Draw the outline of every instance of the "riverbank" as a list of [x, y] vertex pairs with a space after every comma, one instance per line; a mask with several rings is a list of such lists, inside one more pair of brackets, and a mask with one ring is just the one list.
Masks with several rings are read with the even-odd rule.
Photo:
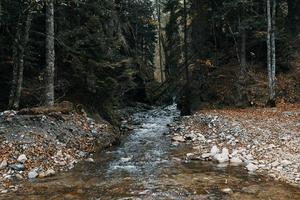
[[187, 154], [188, 159], [212, 160], [220, 166], [233, 165], [242, 165], [251, 173], [258, 173], [265, 174], [277, 180], [283, 181], [300, 187], [300, 104], [297, 105], [282, 105], [276, 108], [262, 108], [210, 110], [203, 110], [198, 112], [191, 116], [181, 118], [179, 121], [170, 124], [173, 142], [174, 146], [180, 143], [187, 143], [193, 146], [194, 151]]
[[65, 102], [50, 108], [43, 107], [31, 109], [25, 109], [18, 112], [12, 110], [0, 112], [0, 193], [19, 190], [17, 186], [28, 179], [42, 178], [52, 176], [61, 171], [67, 171], [73, 168], [75, 164], [80, 161], [93, 162], [93, 154], [97, 151], [111, 146], [119, 140], [122, 134], [106, 121], [100, 119], [96, 121], [88, 117], [84, 111], [76, 112], [72, 104]]

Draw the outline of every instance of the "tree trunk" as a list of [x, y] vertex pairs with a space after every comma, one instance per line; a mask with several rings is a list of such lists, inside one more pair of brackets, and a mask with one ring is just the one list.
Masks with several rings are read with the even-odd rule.
[[269, 95], [269, 99], [268, 103], [271, 107], [275, 106], [275, 84], [276, 62], [275, 41], [275, 31], [276, 11], [276, 0], [272, 0], [272, 7], [271, 4], [271, 0], [267, 0], [267, 27], [267, 52], [268, 72], [268, 79]]
[[186, 86], [184, 90], [183, 99], [183, 108], [181, 114], [184, 115], [189, 115], [191, 114], [190, 101], [190, 95], [191, 97], [190, 90], [190, 81], [188, 63], [188, 48], [187, 33], [187, 4], [186, 0], [184, 0], [184, 61], [186, 76]]
[[9, 108], [12, 109], [18, 109], [19, 105], [22, 87], [23, 82], [24, 60], [24, 52], [28, 42], [29, 38], [29, 33], [31, 25], [32, 18], [32, 14], [29, 10], [26, 17], [26, 21], [23, 23], [19, 22], [16, 35], [13, 59], [14, 64], [13, 67], [13, 77], [11, 89], [9, 99]]
[[[247, 34], [245, 26], [245, 24], [241, 24], [241, 21], [240, 23], [239, 22], [240, 26], [241, 46], [240, 49], [241, 68], [240, 70], [241, 76], [244, 80], [246, 73], [247, 65], [246, 50]], [[245, 16], [246, 14], [245, 9], [246, 8], [242, 7], [240, 19], [244, 22]]]
[[163, 70], [162, 57], [162, 47], [161, 30], [161, 4], [160, 0], [157, 0], [157, 6], [158, 10], [157, 8], [158, 16], [158, 32], [159, 48], [159, 61], [160, 67], [161, 79], [161, 83], [165, 82], [164, 81], [164, 74]]
[[288, 14], [286, 23], [287, 27], [292, 35], [297, 36], [299, 34], [300, 30], [300, 11], [299, 13], [300, 7], [300, 1], [298, 0], [287, 0], [288, 6]]
[[2, 5], [0, 0], [0, 28], [1, 26], [2, 22], [1, 24], [2, 16]]
[[240, 50], [241, 54], [241, 77], [244, 78], [245, 78], [247, 66], [246, 50], [247, 34], [245, 28], [242, 28], [241, 31], [241, 52]]
[[276, 0], [273, 0], [272, 13], [272, 32], [271, 36], [272, 54], [272, 88], [273, 90], [271, 96], [271, 100], [275, 102], [275, 98], [276, 92], [275, 94], [276, 86], [276, 35], [275, 37], [276, 29]]
[[45, 104], [51, 107], [54, 103], [54, 80], [55, 60], [54, 37], [54, 5], [53, 0], [47, 0], [46, 3], [46, 67], [45, 69], [46, 73], [46, 78], [45, 99]]
[[186, 78], [187, 84], [189, 87], [190, 81], [189, 75], [188, 62], [188, 49], [187, 42], [188, 44], [187, 37], [187, 5], [186, 0], [184, 0], [184, 61], [186, 72]]
[[267, 0], [267, 56], [268, 74], [268, 81], [269, 93], [269, 97], [271, 100], [271, 95], [273, 92], [273, 91], [272, 84], [273, 86], [272, 79], [272, 71], [271, 51], [271, 18], [271, 4], [270, 0]]

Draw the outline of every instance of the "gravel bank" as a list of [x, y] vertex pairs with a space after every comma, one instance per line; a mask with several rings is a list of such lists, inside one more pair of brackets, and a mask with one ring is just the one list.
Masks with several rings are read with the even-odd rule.
[[212, 160], [219, 165], [225, 165], [229, 164], [236, 165], [242, 165], [251, 173], [261, 173], [266, 174], [275, 179], [283, 181], [300, 186], [300, 105], [285, 105], [277, 108], [220, 110], [205, 110], [198, 112], [192, 116], [182, 118], [178, 121], [170, 125], [174, 145], [181, 143], [187, 143], [193, 145], [194, 151], [186, 155], [190, 159]]
[[88, 117], [83, 113], [79, 114], [72, 108], [68, 108], [68, 104], [49, 109], [40, 108], [29, 110], [24, 110], [19, 112], [13, 111], [0, 112], [0, 139], [1, 143], [0, 148], [0, 193], [4, 193], [17, 190], [21, 182], [27, 179], [42, 178], [54, 175], [60, 171], [66, 171], [72, 169], [77, 162], [82, 161], [93, 162], [93, 153], [106, 147], [110, 146], [119, 139], [120, 135], [119, 131], [115, 130], [110, 124], [104, 121], [96, 121]]

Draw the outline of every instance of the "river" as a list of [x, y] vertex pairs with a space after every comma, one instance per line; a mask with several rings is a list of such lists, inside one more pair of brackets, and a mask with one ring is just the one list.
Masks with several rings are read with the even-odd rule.
[[188, 146], [174, 146], [168, 134], [168, 129], [167, 124], [171, 123], [179, 114], [175, 104], [167, 107], [162, 107], [147, 111], [137, 113], [133, 116], [134, 122], [134, 129], [130, 135], [117, 147], [112, 148], [95, 155], [95, 163], [84, 162], [77, 165], [74, 170], [56, 175], [57, 176], [30, 182], [25, 184], [25, 191], [11, 194], [0, 197], [0, 199], [96, 199], [102, 200], [115, 199], [123, 200], [132, 199], [158, 200], [161, 199], [236, 199], [300, 199], [300, 189], [286, 184], [269, 180], [261, 176], [254, 174], [250, 174], [242, 167], [229, 166], [225, 167], [219, 166], [212, 162], [190, 161], [185, 160], [185, 154], [190, 150]]

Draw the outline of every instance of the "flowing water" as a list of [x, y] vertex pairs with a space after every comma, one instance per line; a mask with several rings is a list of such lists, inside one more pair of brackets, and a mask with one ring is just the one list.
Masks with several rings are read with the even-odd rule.
[[[129, 199], [151, 199], [155, 200], [164, 199], [235, 199], [239, 200], [254, 199], [300, 199], [300, 189], [279, 182], [269, 181], [255, 174], [249, 174], [241, 167], [237, 167], [229, 166], [225, 167], [218, 166], [214, 163], [197, 161], [188, 161], [184, 160], [186, 152], [188, 152], [190, 147], [184, 145], [177, 147], [173, 146], [169, 136], [167, 136], [168, 131], [167, 124], [173, 121], [173, 119], [179, 115], [175, 105], [163, 108], [158, 108], [145, 112], [141, 112], [134, 115], [135, 128], [133, 132], [119, 147], [108, 150], [96, 156], [96, 163], [81, 163], [72, 171], [58, 175], [54, 177], [35, 181], [25, 185], [26, 192], [0, 196], [0, 199], [99, 199], [118, 199], [122, 200]], [[227, 189], [227, 193], [222, 190]]]

